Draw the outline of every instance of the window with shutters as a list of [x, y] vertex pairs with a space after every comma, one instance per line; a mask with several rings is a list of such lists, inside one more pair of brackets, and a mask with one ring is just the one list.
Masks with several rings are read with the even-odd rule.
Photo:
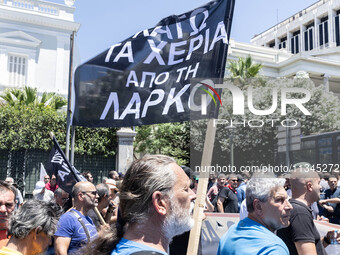
[[280, 49], [288, 47], [286, 46], [287, 44], [287, 37], [284, 37], [280, 39], [279, 48]]
[[17, 55], [9, 54], [8, 57], [8, 66], [9, 80], [9, 84], [15, 86], [22, 86], [26, 85], [27, 79], [27, 57]]
[[290, 44], [291, 48], [291, 53], [296, 54], [300, 52], [299, 41], [300, 43], [300, 31], [297, 31], [293, 33], [293, 38], [292, 36]]
[[306, 31], [304, 33], [304, 45], [305, 51], [309, 51], [313, 49], [314, 47], [314, 39], [313, 41], [314, 35], [314, 23], [310, 24], [311, 25], [306, 26]]
[[328, 33], [328, 16], [321, 19], [321, 23], [319, 25], [319, 46], [322, 47], [327, 47], [328, 45], [329, 40]]
[[337, 11], [337, 16], [335, 16], [334, 21], [335, 37], [336, 46], [340, 46], [340, 10]]

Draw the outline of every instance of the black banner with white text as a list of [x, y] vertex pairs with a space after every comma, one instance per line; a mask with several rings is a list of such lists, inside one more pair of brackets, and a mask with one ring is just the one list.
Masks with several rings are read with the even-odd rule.
[[51, 150], [48, 163], [46, 168], [47, 174], [51, 176], [54, 175], [57, 177], [57, 185], [66, 192], [70, 194], [75, 183], [82, 181], [88, 181], [80, 173], [76, 168], [72, 166], [66, 158], [57, 141], [54, 137], [53, 139], [54, 145]]
[[185, 121], [191, 119], [198, 119], [216, 116], [219, 107], [222, 103], [219, 96], [219, 91], [215, 89], [215, 84], [222, 81], [218, 79], [223, 77], [234, 6], [234, 0], [219, 0], [211, 2], [192, 11], [176, 16], [169, 16], [158, 23], [156, 27], [142, 31], [120, 43], [113, 45], [107, 50], [77, 68], [75, 75], [75, 102], [72, 120], [72, 125], [76, 126], [99, 127], [114, 127], [135, 126], [159, 123]]

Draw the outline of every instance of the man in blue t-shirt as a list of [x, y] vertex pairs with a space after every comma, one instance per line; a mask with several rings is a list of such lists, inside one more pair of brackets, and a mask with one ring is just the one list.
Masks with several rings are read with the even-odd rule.
[[270, 254], [289, 255], [288, 249], [284, 242], [278, 237], [273, 232], [279, 229], [289, 226], [289, 218], [292, 207], [288, 200], [287, 194], [283, 186], [286, 180], [275, 178], [272, 176], [260, 175], [251, 179], [247, 185], [246, 194], [248, 217], [236, 224], [230, 227], [227, 233], [220, 239], [217, 255], [237, 255]]
[[336, 224], [340, 224], [340, 188], [337, 186], [338, 180], [335, 176], [330, 176], [328, 180], [328, 183], [330, 188], [326, 190], [325, 191], [324, 199], [320, 199], [319, 204], [325, 209], [323, 215], [328, 218], [330, 223]]
[[61, 217], [58, 223], [58, 228], [55, 234], [55, 249], [56, 253], [62, 255], [71, 254], [77, 251], [85, 244], [97, 237], [97, 232], [96, 228], [91, 219], [87, 215], [88, 211], [98, 205], [98, 195], [95, 187], [92, 183], [88, 182], [79, 182], [73, 186], [72, 195], [74, 199], [74, 208], [72, 209]]

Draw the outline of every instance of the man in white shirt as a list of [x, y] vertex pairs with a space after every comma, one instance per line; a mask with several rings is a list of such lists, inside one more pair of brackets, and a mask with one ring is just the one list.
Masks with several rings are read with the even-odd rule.
[[45, 183], [42, 181], [38, 181], [35, 186], [35, 188], [33, 191], [33, 197], [34, 199], [43, 201], [48, 202], [52, 201], [54, 198], [54, 193], [51, 191], [46, 189], [45, 187]]

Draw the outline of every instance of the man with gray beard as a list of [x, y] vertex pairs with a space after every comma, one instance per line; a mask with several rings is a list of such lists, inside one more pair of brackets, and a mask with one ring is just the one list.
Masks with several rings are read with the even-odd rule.
[[134, 161], [125, 174], [120, 190], [120, 202], [117, 225], [115, 229], [107, 231], [90, 244], [91, 249], [87, 254], [101, 254], [124, 255], [132, 254], [136, 252], [147, 251], [165, 255], [167, 254], [169, 245], [173, 237], [190, 230], [194, 224], [191, 214], [193, 201], [197, 198], [190, 186], [190, 180], [181, 167], [177, 165], [174, 159], [167, 156], [159, 155], [150, 155]]

